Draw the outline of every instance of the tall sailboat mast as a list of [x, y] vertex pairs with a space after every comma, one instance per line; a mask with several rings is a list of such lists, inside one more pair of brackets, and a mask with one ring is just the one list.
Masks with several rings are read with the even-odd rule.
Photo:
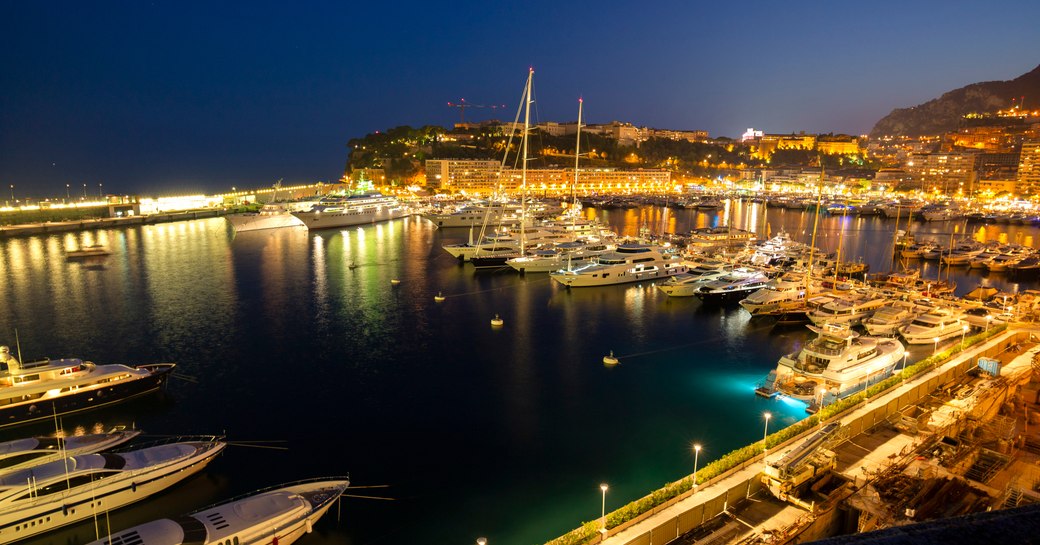
[[575, 161], [574, 175], [572, 185], [572, 206], [577, 206], [576, 190], [577, 184], [578, 186], [579, 175], [580, 141], [582, 122], [583, 98], [579, 97], [579, 109], [577, 123], [576, 134]]
[[525, 97], [525, 105], [524, 126], [522, 138], [522, 168], [521, 191], [521, 232], [519, 252], [521, 256], [526, 255], [526, 222], [527, 172], [529, 124], [530, 119], [531, 91], [533, 76], [533, 67], [529, 69], [529, 74], [524, 95]]

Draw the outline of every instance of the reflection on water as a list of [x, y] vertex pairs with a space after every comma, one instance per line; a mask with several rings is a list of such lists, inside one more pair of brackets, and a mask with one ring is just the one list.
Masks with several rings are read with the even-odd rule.
[[[703, 444], [702, 464], [762, 437], [762, 411], [776, 414], [774, 427], [804, 418], [804, 404], [756, 397], [752, 390], [783, 354], [797, 350], [808, 336], [804, 327], [778, 331], [735, 308], [705, 308], [694, 298], [668, 298], [650, 283], [565, 290], [542, 274], [478, 273], [451, 258], [440, 246], [467, 240], [467, 229], [438, 229], [420, 217], [314, 234], [301, 227], [233, 234], [220, 218], [112, 230], [1, 240], [0, 340], [11, 344], [17, 328], [25, 356], [80, 356], [104, 363], [173, 361], [197, 382], [171, 381], [168, 394], [65, 420], [65, 428], [132, 422], [149, 434], [222, 433], [237, 441], [282, 440], [289, 450], [230, 448], [201, 476], [119, 516], [136, 519], [181, 513], [235, 494], [301, 478], [350, 473], [356, 484], [390, 484], [395, 503], [347, 499], [339, 526], [332, 517], [299, 544], [469, 542], [481, 534], [499, 544], [541, 543], [598, 515], [599, 483], [610, 483], [606, 508], [615, 508], [691, 471], [693, 442]], [[808, 242], [815, 218], [809, 213], [731, 202], [714, 213], [649, 207], [621, 210], [585, 210], [586, 216], [609, 222], [623, 234], [686, 232], [693, 227], [732, 225], [766, 236], [784, 230]], [[873, 271], [890, 269], [893, 220], [827, 216], [819, 218], [818, 246], [870, 262]], [[1018, 226], [961, 227], [958, 232], [987, 240], [1032, 241], [1036, 229]], [[65, 260], [66, 250], [98, 241], [114, 252], [96, 269]], [[982, 280], [1002, 287], [1008, 282], [963, 269], [949, 272], [965, 292]], [[953, 224], [912, 224], [919, 237], [949, 237]], [[619, 366], [603, 366], [602, 357], [612, 350], [622, 358]], [[1, 440], [9, 440], [31, 430], [3, 430]], [[949, 274], [925, 262], [926, 277]], [[488, 325], [495, 313], [506, 321], [500, 329]], [[76, 531], [95, 532], [92, 523]]]

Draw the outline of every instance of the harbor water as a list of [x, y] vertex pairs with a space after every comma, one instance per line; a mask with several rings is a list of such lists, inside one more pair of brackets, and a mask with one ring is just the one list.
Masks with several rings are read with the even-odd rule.
[[[86, 543], [106, 531], [162, 516], [175, 516], [251, 490], [303, 478], [349, 474], [355, 489], [298, 544], [471, 544], [481, 535], [494, 545], [538, 545], [600, 515], [603, 483], [607, 512], [693, 471], [693, 443], [701, 443], [700, 466], [806, 416], [803, 403], [755, 396], [753, 390], [783, 354], [797, 350], [810, 334], [803, 328], [774, 329], [768, 320], [752, 319], [741, 308], [706, 308], [695, 298], [669, 298], [649, 283], [567, 290], [542, 275], [476, 271], [452, 259], [440, 246], [467, 240], [468, 229], [438, 229], [418, 216], [357, 228], [316, 232], [292, 228], [234, 234], [222, 218], [0, 240], [0, 342], [14, 346], [16, 330], [23, 360], [77, 356], [100, 363], [177, 362], [177, 375], [164, 394], [61, 420], [60, 426], [70, 432], [133, 424], [149, 435], [224, 434], [233, 445], [203, 473], [141, 504], [35, 540], [47, 544]], [[723, 210], [709, 213], [653, 207], [585, 211], [626, 235], [680, 233], [695, 227], [733, 225], [766, 236], [784, 230], [805, 243], [812, 237], [815, 214], [733, 201]], [[815, 233], [818, 247], [870, 263], [872, 272], [892, 270], [893, 219], [821, 216]], [[920, 238], [998, 240], [1034, 245], [1038, 230], [1028, 226], [901, 222]], [[1035, 287], [963, 268], [949, 271], [925, 262], [922, 276], [957, 281], [959, 295], [983, 283], [1012, 292]], [[113, 254], [97, 261], [67, 261], [64, 251], [95, 243], [105, 244]], [[0, 441], [55, 432], [50, 424], [0, 431]], [[602, 364], [610, 350], [620, 359], [616, 367]], [[930, 346], [911, 350], [911, 359], [928, 355]], [[500, 328], [489, 323], [496, 314], [505, 321]]]

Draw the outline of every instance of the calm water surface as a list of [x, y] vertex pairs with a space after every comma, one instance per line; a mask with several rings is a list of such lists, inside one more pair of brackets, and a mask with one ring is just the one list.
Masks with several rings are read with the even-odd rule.
[[[94, 521], [40, 539], [40, 543], [85, 543], [108, 524], [118, 527], [185, 512], [251, 490], [301, 478], [349, 473], [355, 486], [388, 485], [354, 490], [353, 495], [385, 495], [394, 501], [348, 498], [299, 544], [467, 544], [484, 535], [495, 545], [537, 545], [600, 515], [600, 483], [608, 483], [608, 511], [693, 471], [692, 443], [702, 443], [701, 465], [763, 436], [763, 411], [773, 411], [771, 431], [805, 417], [803, 405], [755, 397], [752, 389], [784, 353], [796, 350], [807, 338], [806, 330], [775, 331], [738, 309], [704, 309], [696, 299], [669, 299], [649, 284], [566, 290], [541, 275], [479, 273], [454, 261], [440, 246], [466, 240], [467, 229], [438, 229], [418, 217], [355, 229], [311, 233], [299, 227], [236, 235], [218, 218], [114, 230], [1, 240], [0, 341], [13, 345], [17, 328], [24, 357], [84, 357], [100, 363], [178, 362], [178, 372], [198, 382], [173, 380], [166, 394], [100, 412], [66, 418], [61, 425], [72, 431], [132, 423], [151, 435], [226, 434], [233, 445], [203, 473], [142, 505], [103, 515]], [[767, 235], [784, 229], [805, 242], [812, 236], [813, 214], [734, 204], [732, 209], [710, 214], [650, 207], [609, 211], [585, 210], [626, 234], [680, 232], [699, 226], [731, 224]], [[892, 219], [820, 217], [816, 244], [870, 262], [874, 271], [891, 269]], [[911, 228], [921, 236], [960, 236], [1033, 244], [1036, 228], [915, 222]], [[1031, 288], [962, 269], [951, 274], [961, 294], [983, 282], [1011, 290]], [[99, 263], [66, 262], [63, 251], [98, 241], [115, 252]], [[3, 431], [0, 440], [53, 432], [53, 425]], [[605, 368], [600, 359], [612, 349], [622, 364]], [[926, 264], [923, 274], [946, 278], [947, 272]], [[506, 323], [493, 330], [488, 321], [498, 313]]]

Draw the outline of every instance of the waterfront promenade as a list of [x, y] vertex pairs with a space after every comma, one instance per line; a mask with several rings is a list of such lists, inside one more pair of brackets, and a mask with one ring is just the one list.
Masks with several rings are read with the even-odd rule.
[[[660, 545], [671, 542], [724, 512], [732, 515], [739, 531], [729, 531], [730, 541], [754, 534], [786, 536], [814, 516], [807, 511], [774, 499], [759, 481], [765, 463], [761, 455], [747, 462], [740, 468], [706, 483], [656, 508], [651, 514], [611, 529], [602, 538], [598, 537], [589, 542], [616, 545]], [[1013, 327], [958, 354], [929, 371], [920, 374], [860, 405], [839, 418], [843, 428], [853, 438], [896, 413], [972, 367], [978, 357], [1003, 352], [1011, 340], [1022, 335], [1040, 332], [1036, 324], [1016, 323]], [[866, 448], [861, 444], [855, 445], [860, 451], [853, 462], [840, 463], [836, 470], [850, 480], [854, 489], [860, 488], [899, 458], [912, 452], [923, 439], [905, 434], [896, 434]], [[775, 459], [804, 440], [814, 429], [771, 449], [767, 459]], [[1029, 373], [1029, 362], [1020, 357], [1002, 370], [1002, 376]], [[749, 498], [754, 501], [741, 507], [749, 513], [736, 512], [734, 506]], [[683, 542], [697, 542], [691, 539]]]

